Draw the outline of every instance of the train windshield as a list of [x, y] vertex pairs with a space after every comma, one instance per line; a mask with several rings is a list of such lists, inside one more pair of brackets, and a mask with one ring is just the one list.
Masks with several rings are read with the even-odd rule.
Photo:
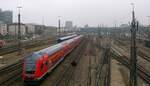
[[28, 56], [27, 57], [25, 60], [26, 67], [26, 71], [35, 71], [36, 67], [36, 57], [39, 55], [33, 54], [32, 54]]

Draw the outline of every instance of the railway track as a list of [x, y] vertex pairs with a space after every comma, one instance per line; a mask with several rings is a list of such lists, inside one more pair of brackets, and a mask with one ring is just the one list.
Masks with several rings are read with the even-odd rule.
[[0, 52], [0, 54], [1, 56], [6, 54], [14, 52], [18, 50], [17, 47], [18, 46], [12, 46], [10, 47], [1, 49]]
[[[38, 40], [32, 41], [25, 43], [22, 44], [22, 48], [28, 49], [31, 48], [39, 46], [45, 44], [47, 42], [55, 42], [55, 40], [50, 40], [50, 41], [47, 39], [43, 39], [45, 40]], [[0, 49], [0, 56], [10, 53], [16, 52], [18, 50], [18, 46], [16, 45], [14, 45], [12, 46]]]
[[139, 56], [143, 58], [149, 62], [150, 62], [150, 57], [146, 55], [143, 51], [139, 50], [138, 53]]
[[96, 83], [95, 81], [96, 85], [97, 86], [102, 86], [100, 85], [105, 86], [110, 86], [110, 67], [111, 69], [110, 63], [111, 59], [110, 58], [110, 44], [105, 44], [107, 45], [101, 46], [103, 50], [103, 52], [101, 56], [100, 63], [99, 63], [97, 68], [97, 72], [96, 76], [97, 74]]
[[16, 62], [10, 65], [9, 65], [6, 67], [0, 69], [0, 86], [8, 86], [14, 81], [20, 77], [21, 77], [22, 63], [21, 61], [23, 60], [20, 60]]
[[62, 72], [60, 76], [55, 82], [52, 86], [69, 86], [69, 82], [73, 75], [74, 70], [76, 65], [77, 65], [80, 60], [80, 59], [83, 54], [86, 47], [85, 48], [86, 44], [85, 46], [86, 40], [83, 40], [83, 41], [80, 46], [79, 48], [78, 46], [77, 52], [73, 53], [72, 52], [72, 57], [71, 55], [72, 59], [69, 63], [69, 64]]
[[[21, 78], [22, 64], [22, 60], [23, 58], [19, 59], [15, 62], [13, 63], [12, 63], [0, 68], [0, 86], [7, 86], [12, 85], [10, 84], [19, 78]], [[43, 44], [45, 44], [45, 42], [39, 43], [41, 42], [37, 42], [35, 43], [31, 43], [33, 44], [29, 46], [31, 47], [27, 46], [24, 47], [28, 48], [31, 48], [42, 45]], [[15, 52], [15, 49], [11, 50], [13, 51], [9, 51], [5, 52], [5, 54], [13, 52]], [[52, 41], [47, 41], [47, 43], [50, 42]]]
[[[116, 49], [112, 48], [112, 54], [111, 52], [112, 57], [113, 57], [118, 61], [124, 65], [128, 68], [130, 69], [131, 67], [129, 61], [129, 60], [126, 56], [122, 56]], [[148, 71], [146, 69], [145, 71], [145, 67], [144, 69], [141, 65], [137, 64], [137, 72], [140, 77], [147, 83], [150, 85], [150, 75]]]
[[[142, 49], [141, 50], [139, 46], [138, 51], [138, 53], [137, 54], [142, 58], [148, 61], [149, 63], [150, 61], [150, 57], [147, 55], [145, 53]], [[125, 43], [123, 43], [123, 42], [119, 40], [114, 40], [118, 42], [120, 46], [123, 46], [127, 48], [128, 45]]]
[[[89, 60], [88, 65], [88, 77], [87, 86], [91, 86], [92, 82], [92, 80], [91, 77], [92, 79], [91, 72], [91, 67], [92, 61], [91, 57], [87, 55]], [[86, 47], [89, 48], [88, 50], [87, 48], [87, 53], [90, 54], [88, 53], [93, 54], [95, 53], [93, 53], [95, 46], [93, 46], [94, 43], [94, 39], [93, 41], [92, 37], [90, 37], [89, 40], [90, 41], [88, 45], [90, 46], [90, 45], [94, 47], [92, 48], [94, 49], [90, 49], [92, 47]], [[93, 38], [94, 38], [95, 37], [93, 37]]]

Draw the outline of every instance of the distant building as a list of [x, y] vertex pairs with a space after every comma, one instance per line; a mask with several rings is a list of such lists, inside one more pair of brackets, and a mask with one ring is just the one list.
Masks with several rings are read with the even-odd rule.
[[129, 25], [127, 24], [121, 24], [120, 27], [129, 27]]
[[43, 34], [45, 27], [44, 25], [35, 25], [35, 34], [41, 35], [42, 34]]
[[83, 27], [85, 28], [89, 28], [89, 25], [87, 24]]
[[7, 24], [0, 24], [0, 34], [4, 36], [7, 35]]
[[46, 26], [44, 32], [46, 34], [49, 36], [49, 35], [53, 35], [53, 36], [57, 34], [57, 27], [50, 26]]
[[77, 26], [76, 24], [73, 28], [74, 30], [72, 31], [77, 31]]
[[35, 24], [26, 24], [26, 33], [35, 33]]
[[0, 22], [8, 24], [11, 24], [13, 21], [13, 12], [11, 11], [2, 11], [0, 8]]
[[37, 25], [36, 23], [35, 28], [35, 34], [47, 36], [52, 35], [56, 35], [57, 33], [57, 27], [49, 26], [41, 25]]
[[73, 29], [73, 25], [72, 21], [66, 21], [65, 24], [65, 29], [69, 31]]
[[0, 24], [4, 24], [4, 22], [2, 21], [0, 21]]
[[[11, 23], [13, 24], [9, 24], [8, 27], [8, 34], [11, 35], [15, 36], [18, 35], [18, 23]], [[21, 35], [25, 35], [26, 33], [26, 28], [25, 24], [21, 24], [20, 28], [22, 29], [20, 29]]]

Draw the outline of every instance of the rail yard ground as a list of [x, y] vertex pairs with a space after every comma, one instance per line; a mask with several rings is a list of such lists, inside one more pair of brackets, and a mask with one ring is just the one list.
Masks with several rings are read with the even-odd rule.
[[[10, 65], [21, 59], [26, 55], [33, 52], [47, 47], [51, 45], [56, 43], [56, 40], [53, 40], [56, 38], [47, 38], [47, 39], [36, 41], [30, 42], [30, 44], [28, 43], [27, 42], [28, 46], [24, 46], [22, 50], [22, 55], [18, 55], [17, 46], [13, 48], [15, 49], [9, 48], [4, 49], [6, 50], [0, 50], [4, 52], [0, 52], [0, 56], [4, 58], [2, 59], [0, 59], [0, 70], [1, 68], [1, 67], [5, 66]], [[11, 52], [8, 52], [9, 51]]]
[[[85, 35], [83, 39], [79, 46], [77, 47], [68, 55], [65, 58], [57, 67], [44, 77], [44, 79], [40, 81], [39, 86], [108, 86], [109, 83], [112, 86], [129, 86], [129, 70], [130, 66], [129, 64], [129, 60], [124, 59], [126, 58], [129, 59], [130, 57], [130, 46], [128, 45], [129, 41], [125, 40], [115, 39], [110, 39], [109, 37], [103, 36], [105, 37], [100, 37], [97, 35], [92, 34], [94, 35]], [[149, 58], [150, 49], [140, 44], [137, 45], [139, 45], [138, 56], [138, 66], [138, 85], [141, 86], [150, 86], [149, 80], [150, 78], [150, 61], [149, 63], [150, 56]], [[20, 62], [17, 62], [17, 63], [3, 70], [0, 70], [0, 86], [23, 86], [23, 82], [21, 78], [21, 67]], [[16, 52], [9, 54], [3, 56], [7, 56], [5, 57], [6, 63], [13, 62], [15, 62], [17, 58], [20, 58], [21, 56], [18, 57], [14, 56], [18, 54]], [[41, 46], [28, 49], [26, 53], [36, 51], [49, 46], [50, 42], [47, 42], [47, 44]]]

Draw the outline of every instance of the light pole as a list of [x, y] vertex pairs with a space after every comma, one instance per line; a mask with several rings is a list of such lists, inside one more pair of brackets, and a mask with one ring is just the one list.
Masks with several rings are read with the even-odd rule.
[[59, 20], [58, 18], [58, 39], [60, 36], [60, 28], [61, 30], [60, 26], [60, 22], [61, 24], [60, 17], [62, 16], [58, 16]]
[[149, 18], [149, 23], [148, 21], [150, 27], [150, 16], [146, 16]]
[[98, 26], [98, 34], [101, 39], [101, 28], [99, 24]]
[[131, 45], [130, 60], [130, 66], [131, 64], [130, 71], [130, 86], [137, 86], [137, 68], [136, 70], [137, 62], [137, 54], [136, 39], [136, 32], [138, 27], [138, 23], [135, 18], [134, 8], [134, 4], [133, 3], [131, 4], [133, 8], [132, 15], [131, 31]]
[[148, 30], [148, 37], [150, 40], [150, 16], [146, 16], [149, 18]]
[[17, 7], [19, 12], [18, 15], [18, 55], [21, 55], [22, 51], [21, 46], [21, 21], [20, 17], [21, 17], [20, 13], [20, 9], [23, 7], [19, 6]]

